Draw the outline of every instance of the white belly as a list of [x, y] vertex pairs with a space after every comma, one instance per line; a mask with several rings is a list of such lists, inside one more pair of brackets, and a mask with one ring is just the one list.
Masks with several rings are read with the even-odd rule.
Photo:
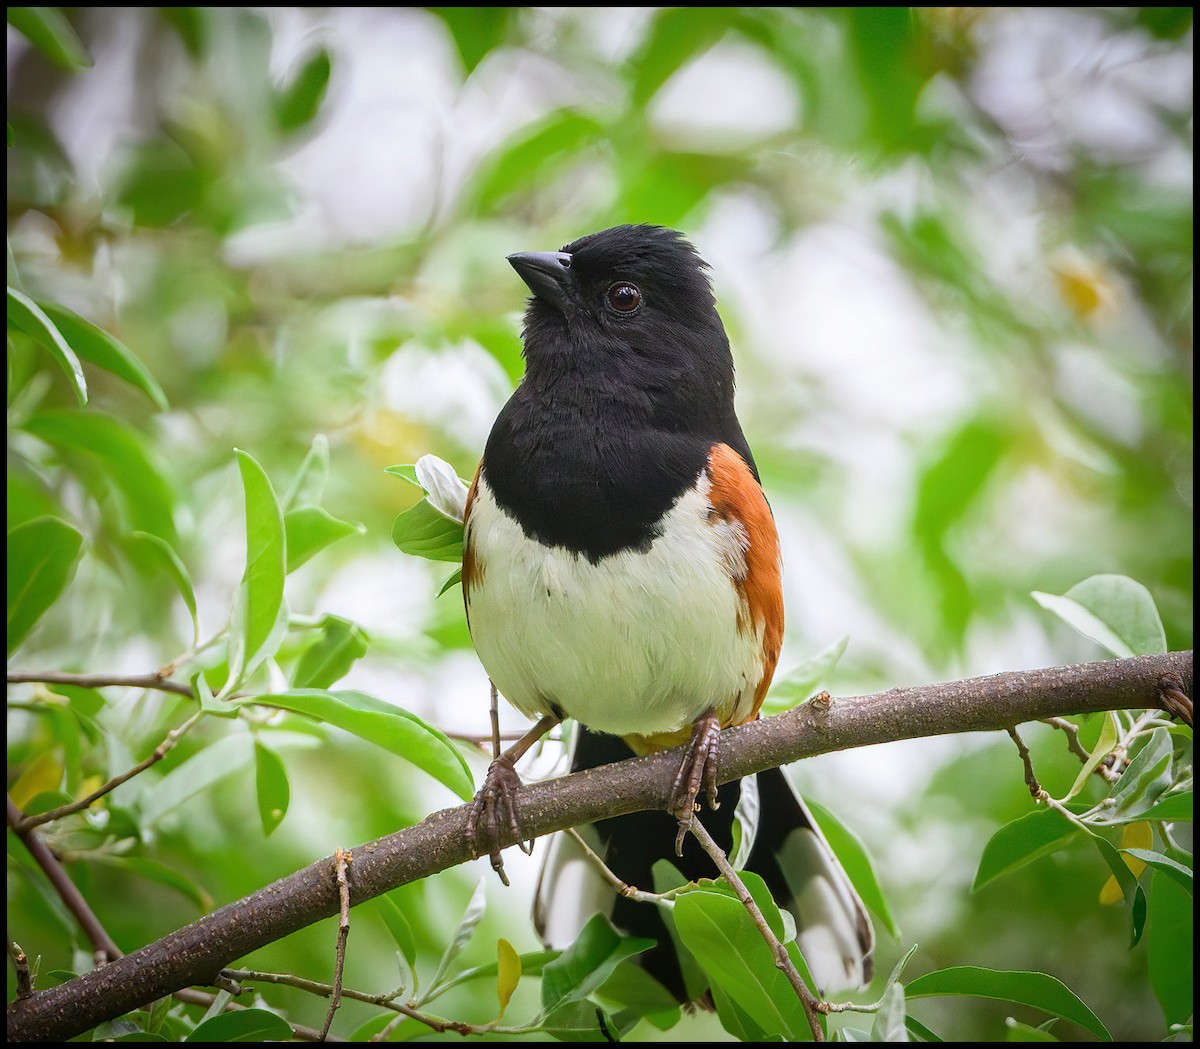
[[663, 534], [645, 551], [625, 550], [592, 563], [585, 556], [532, 541], [496, 502], [484, 476], [480, 476], [470, 514], [467, 543], [477, 570], [466, 593], [471, 635], [481, 661], [500, 693], [530, 718], [558, 711], [599, 731], [623, 735], [676, 731], [713, 708], [726, 724], [748, 717], [763, 670], [763, 631], [745, 631], [748, 619], [733, 580], [745, 575], [745, 536], [739, 525], [710, 514], [707, 476], [702, 472], [696, 487], [681, 495], [664, 519]]

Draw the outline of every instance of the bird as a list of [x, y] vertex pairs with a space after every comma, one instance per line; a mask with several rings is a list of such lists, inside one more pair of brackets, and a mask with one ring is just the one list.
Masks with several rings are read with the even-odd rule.
[[[468, 629], [495, 692], [536, 724], [493, 762], [469, 812], [467, 831], [473, 850], [505, 828], [519, 841], [515, 762], [553, 726], [571, 719], [571, 771], [683, 745], [668, 811], [634, 813], [599, 821], [589, 831], [608, 868], [627, 884], [651, 890], [658, 861], [669, 860], [684, 882], [717, 875], [711, 861], [686, 834], [704, 793], [712, 810], [704, 824], [723, 849], [732, 847], [736, 821], [748, 868], [761, 874], [778, 902], [792, 911], [811, 971], [822, 987], [858, 987], [870, 980], [874, 935], [863, 904], [788, 777], [776, 769], [717, 787], [720, 731], [758, 718], [781, 652], [784, 614], [779, 536], [755, 463], [735, 410], [734, 362], [705, 261], [684, 234], [658, 225], [619, 225], [580, 237], [557, 251], [520, 251], [507, 258], [530, 292], [522, 332], [525, 374], [494, 422], [465, 502], [462, 580]], [[567, 939], [592, 905], [630, 935], [650, 935], [659, 945], [639, 958], [644, 968], [682, 1002], [698, 997], [656, 908], [582, 887], [581, 851], [560, 836], [544, 864], [535, 902], [535, 921], [546, 942]], [[492, 864], [505, 879], [499, 849], [491, 845]]]

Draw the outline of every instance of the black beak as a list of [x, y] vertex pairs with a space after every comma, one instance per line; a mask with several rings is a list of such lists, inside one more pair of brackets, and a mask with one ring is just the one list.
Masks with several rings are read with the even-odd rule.
[[565, 313], [569, 304], [568, 286], [572, 256], [564, 252], [520, 252], [507, 256], [508, 260], [536, 297], [540, 298]]

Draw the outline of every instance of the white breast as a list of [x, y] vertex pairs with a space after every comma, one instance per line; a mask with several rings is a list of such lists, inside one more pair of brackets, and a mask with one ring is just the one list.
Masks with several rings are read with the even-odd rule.
[[726, 723], [748, 717], [762, 672], [762, 631], [745, 632], [747, 618], [734, 580], [745, 576], [745, 535], [739, 524], [710, 513], [708, 476], [702, 471], [695, 486], [680, 496], [663, 520], [663, 533], [645, 551], [625, 550], [592, 563], [586, 557], [532, 540], [496, 502], [484, 474], [480, 476], [468, 523], [467, 544], [477, 569], [466, 594], [471, 635], [481, 661], [500, 693], [530, 718], [557, 710], [599, 731], [623, 735], [671, 732], [714, 708]]

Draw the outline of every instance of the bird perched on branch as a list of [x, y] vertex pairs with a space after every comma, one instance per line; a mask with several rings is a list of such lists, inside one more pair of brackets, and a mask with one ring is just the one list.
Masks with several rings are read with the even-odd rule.
[[[556, 252], [521, 252], [508, 259], [532, 292], [523, 324], [525, 376], [495, 422], [467, 500], [462, 578], [470, 633], [479, 656], [498, 692], [537, 725], [495, 761], [473, 806], [467, 834], [493, 840], [501, 828], [520, 838], [514, 764], [550, 727], [567, 718], [577, 721], [572, 771], [684, 744], [669, 813], [636, 813], [599, 822], [592, 830], [607, 864], [626, 883], [652, 890], [655, 862], [669, 858], [687, 881], [716, 875], [710, 861], [686, 835], [702, 791], [716, 811], [704, 824], [728, 850], [735, 813], [742, 817], [741, 852], [795, 917], [813, 975], [825, 987], [857, 985], [869, 978], [873, 935], [860, 900], [787, 778], [778, 769], [716, 789], [720, 730], [757, 718], [779, 657], [783, 631], [780, 549], [775, 523], [735, 411], [733, 358], [702, 259], [682, 234], [656, 226], [620, 226], [583, 237]], [[624, 931], [661, 939], [642, 963], [681, 999], [692, 997], [656, 909], [618, 898], [609, 889], [607, 912]], [[559, 844], [542, 876], [537, 907], [540, 928], [551, 939], [574, 934], [562, 923], [562, 909], [591, 899], [586, 892], [556, 892], [555, 880], [570, 868], [570, 848]], [[492, 844], [493, 866], [503, 872], [498, 849]]]

